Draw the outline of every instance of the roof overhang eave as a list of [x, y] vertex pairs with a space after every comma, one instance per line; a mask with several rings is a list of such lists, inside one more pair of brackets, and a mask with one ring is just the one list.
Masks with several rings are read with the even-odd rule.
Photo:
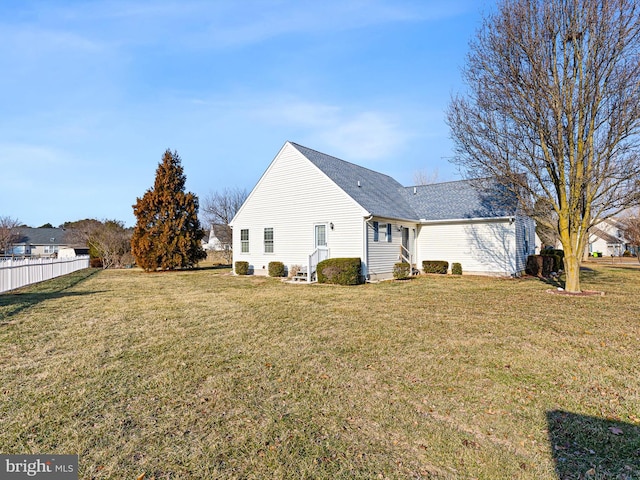
[[415, 218], [402, 218], [395, 216], [390, 215], [382, 214], [367, 212], [364, 217], [368, 219], [373, 218], [382, 218], [392, 220], [409, 223], [419, 224], [422, 221]]
[[506, 222], [504, 221], [513, 222], [515, 219], [515, 215], [508, 215], [510, 216], [492, 217], [473, 217], [454, 219], [446, 219], [432, 220], [420, 219], [419, 223], [422, 225], [436, 224], [457, 223], [468, 223], [491, 222]]

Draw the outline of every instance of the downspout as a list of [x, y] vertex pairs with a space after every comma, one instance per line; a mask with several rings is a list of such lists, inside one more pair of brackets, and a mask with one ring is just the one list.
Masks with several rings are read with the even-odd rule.
[[363, 233], [364, 237], [363, 246], [363, 253], [362, 260], [363, 258], [364, 268], [362, 274], [365, 279], [368, 280], [368, 229], [369, 223], [374, 217], [373, 213], [368, 217], [364, 217], [364, 224]]

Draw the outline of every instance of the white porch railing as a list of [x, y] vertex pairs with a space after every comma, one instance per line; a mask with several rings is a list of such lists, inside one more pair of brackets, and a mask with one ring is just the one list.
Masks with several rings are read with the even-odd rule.
[[89, 255], [85, 255], [68, 258], [40, 258], [14, 259], [10, 258], [4, 259], [0, 259], [0, 293], [15, 289], [20, 287], [50, 279], [89, 267]]
[[400, 249], [400, 256], [402, 261], [409, 264], [413, 267], [413, 256], [409, 250], [401, 244]]
[[308, 259], [307, 268], [307, 282], [310, 283], [313, 281], [313, 277], [316, 273], [317, 266], [320, 262], [329, 258], [329, 249], [325, 247], [318, 247], [313, 253], [309, 255]]

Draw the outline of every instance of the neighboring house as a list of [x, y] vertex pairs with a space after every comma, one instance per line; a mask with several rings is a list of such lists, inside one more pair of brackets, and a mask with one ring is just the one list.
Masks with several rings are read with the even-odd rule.
[[207, 251], [226, 251], [231, 249], [230, 228], [225, 225], [219, 225], [212, 225], [208, 236], [203, 239], [203, 248]]
[[490, 182], [461, 181], [405, 188], [391, 177], [287, 141], [266, 170], [232, 221], [234, 261], [248, 261], [254, 274], [266, 274], [270, 261], [282, 261], [288, 269], [295, 265], [305, 267], [311, 281], [317, 263], [325, 258], [358, 257], [362, 260], [363, 275], [369, 280], [392, 278], [394, 264], [404, 260], [420, 269], [424, 260], [443, 260], [462, 263], [464, 273], [516, 275], [524, 270], [527, 255], [535, 253], [535, 225], [532, 219], [518, 213], [514, 199]]
[[600, 222], [589, 229], [588, 252], [591, 256], [594, 252], [598, 252], [606, 256], [622, 256], [626, 249], [634, 253], [633, 247], [628, 244], [624, 235], [624, 225], [614, 217]]
[[77, 256], [84, 255], [90, 255], [89, 248], [83, 247], [60, 247], [57, 253], [58, 258], [73, 258]]
[[18, 237], [14, 243], [10, 251], [6, 252], [9, 255], [40, 257], [49, 257], [56, 256], [59, 249], [68, 245], [65, 239], [65, 230], [60, 228], [36, 228], [18, 227]]

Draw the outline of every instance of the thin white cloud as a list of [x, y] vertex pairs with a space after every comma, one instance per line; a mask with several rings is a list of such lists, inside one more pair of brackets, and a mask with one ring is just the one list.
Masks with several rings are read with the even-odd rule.
[[394, 158], [397, 154], [397, 150], [403, 146], [410, 136], [401, 126], [380, 112], [364, 112], [343, 120], [335, 125], [320, 132], [319, 136], [324, 142], [337, 150], [344, 153], [346, 159], [358, 159], [373, 160]]
[[284, 99], [274, 103], [258, 107], [252, 114], [265, 123], [287, 128], [293, 131], [302, 131], [306, 141], [312, 142], [317, 148], [322, 147], [331, 153], [349, 160], [387, 160], [403, 147], [412, 136], [407, 127], [396, 119], [396, 114], [382, 111], [351, 111], [346, 108], [333, 105]]
[[214, 2], [197, 0], [147, 2], [138, 0], [84, 2], [71, 5], [39, 4], [27, 12], [26, 19], [18, 24], [25, 28], [39, 27], [43, 39], [45, 33], [54, 39], [54, 44], [66, 43], [75, 48], [83, 45], [87, 47], [108, 43], [112, 45], [136, 44], [177, 46], [195, 48], [224, 48], [250, 45], [283, 35], [315, 35], [361, 28], [375, 25], [404, 22], [433, 21], [457, 15], [469, 9], [474, 4], [470, 0], [446, 5], [439, 0], [406, 1], [388, 0], [327, 0], [323, 1], [277, 0], [219, 0]]

